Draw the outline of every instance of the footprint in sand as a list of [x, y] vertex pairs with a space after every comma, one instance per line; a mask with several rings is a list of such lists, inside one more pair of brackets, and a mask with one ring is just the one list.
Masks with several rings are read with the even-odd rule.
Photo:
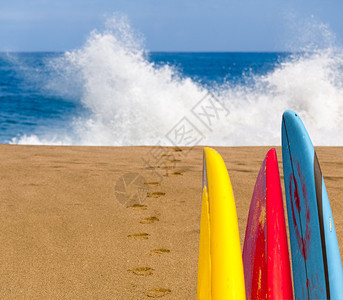
[[147, 233], [135, 233], [127, 236], [130, 238], [133, 238], [139, 240], [145, 240], [149, 238], [147, 237], [151, 236]]
[[167, 295], [171, 293], [171, 291], [170, 289], [162, 288], [154, 288], [156, 289], [152, 289], [148, 291], [146, 295], [149, 297], [154, 298], [159, 298]]
[[154, 192], [150, 193], [147, 193], [147, 197], [150, 198], [158, 198], [165, 195], [165, 193], [163, 192]]
[[149, 267], [138, 267], [133, 269], [128, 270], [128, 272], [130, 272], [136, 275], [141, 276], [148, 276], [153, 275], [153, 271], [155, 270]]
[[147, 205], [138, 204], [134, 204], [131, 206], [126, 207], [129, 208], [136, 210], [145, 210], [147, 209]]
[[159, 218], [158, 218], [154, 216], [150, 217], [148, 217], [141, 220], [140, 223], [143, 224], [151, 224], [155, 222], [159, 221]]
[[170, 162], [177, 163], [177, 162], [181, 162], [181, 160], [177, 159], [174, 159], [170, 160]]
[[146, 182], [143, 184], [150, 186], [148, 185], [155, 186], [159, 186], [160, 184], [160, 182]]
[[161, 248], [157, 248], [159, 249], [154, 249], [150, 251], [150, 256], [158, 255], [167, 254], [165, 253], [170, 253], [170, 250], [169, 249]]
[[182, 149], [178, 148], [174, 148], [174, 152], [182, 152]]
[[183, 173], [181, 172], [173, 172], [171, 173], [167, 174], [169, 173], [162, 175], [166, 177], [173, 176], [183, 176]]
[[181, 172], [174, 172], [170, 175], [178, 176], [182, 176], [184, 174]]

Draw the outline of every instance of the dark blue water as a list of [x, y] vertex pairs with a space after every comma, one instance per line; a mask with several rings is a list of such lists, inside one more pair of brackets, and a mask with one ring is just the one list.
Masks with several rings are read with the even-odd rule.
[[63, 55], [59, 53], [14, 53], [6, 54], [2, 53], [0, 56], [0, 142], [5, 143], [9, 141], [14, 137], [21, 136], [25, 134], [39, 134], [48, 128], [50, 129], [68, 127], [68, 123], [78, 110], [78, 105], [70, 99], [64, 99], [57, 95], [53, 95], [47, 90], [45, 85], [49, 77], [55, 75], [50, 72], [47, 66], [51, 58]]
[[[55, 68], [55, 60], [63, 57], [65, 53], [0, 53], [0, 143], [7, 143], [16, 137], [35, 135], [40, 136], [49, 133], [62, 135], [72, 131], [72, 122], [82, 115], [87, 114], [87, 108], [81, 101], [84, 91], [75, 81], [73, 88], [73, 83], [67, 80], [62, 80], [64, 76], [63, 67]], [[288, 53], [170, 53], [156, 52], [145, 55], [147, 60], [154, 63], [156, 68], [166, 65], [173, 66], [177, 71], [176, 76], [184, 78], [188, 77], [200, 85], [210, 90], [224, 84], [237, 85], [247, 85], [253, 76], [261, 76], [274, 70], [282, 60], [288, 57]], [[78, 69], [73, 71], [77, 73]]]
[[224, 83], [237, 84], [245, 84], [250, 80], [252, 75], [262, 76], [273, 70], [279, 63], [289, 57], [291, 53], [242, 53], [236, 52], [225, 53], [221, 52], [215, 53], [186, 53], [178, 52], [170, 53], [160, 52], [150, 53], [150, 59], [157, 64], [163, 65], [167, 63], [178, 68], [186, 76], [191, 78], [195, 81], [207, 86], [209, 88], [214, 85], [220, 85]]

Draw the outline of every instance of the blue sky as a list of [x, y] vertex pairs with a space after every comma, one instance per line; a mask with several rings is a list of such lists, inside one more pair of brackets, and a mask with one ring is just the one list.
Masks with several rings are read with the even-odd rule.
[[[154, 51], [280, 51], [287, 50], [295, 44], [318, 39], [318, 32], [323, 24], [328, 26], [330, 32], [336, 36], [336, 42], [342, 45], [343, 37], [343, 23], [342, 19], [343, 5], [343, 0], [60, 0], [56, 1], [46, 0], [12, 0], [1, 1], [0, 8], [0, 51], [63, 51], [78, 48], [86, 41], [87, 37], [92, 30], [103, 28], [106, 18], [114, 13], [126, 14], [133, 28], [144, 36], [146, 49]], [[319, 43], [326, 43], [323, 39], [319, 38]]]

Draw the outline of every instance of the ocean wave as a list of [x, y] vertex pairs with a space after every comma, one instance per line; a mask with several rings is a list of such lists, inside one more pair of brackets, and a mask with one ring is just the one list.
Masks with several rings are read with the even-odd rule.
[[[147, 59], [147, 52], [142, 45], [141, 38], [131, 28], [126, 18], [116, 17], [109, 20], [106, 28], [103, 32], [93, 31], [85, 45], [79, 49], [66, 53], [61, 57], [51, 59], [49, 63], [55, 75], [46, 87], [56, 93], [73, 95], [77, 91], [77, 100], [88, 113], [75, 116], [71, 124], [72, 132], [58, 136], [55, 132], [52, 138], [48, 131], [42, 136], [29, 135], [13, 138], [11, 143], [24, 144], [37, 144], [108, 145], [112, 146], [131, 145], [202, 145], [206, 144], [227, 146], [250, 145], [281, 145], [281, 117], [284, 110], [291, 109], [297, 112], [303, 120], [315, 145], [343, 145], [343, 137], [340, 133], [343, 128], [343, 51], [338, 47], [333, 46], [309, 49], [294, 54], [275, 65], [274, 70], [264, 75], [249, 74], [249, 83], [233, 84], [229, 82], [213, 87], [210, 91], [204, 86], [183, 75], [179, 70], [170, 65], [155, 64]], [[327, 34], [328, 29], [316, 25], [316, 30], [323, 30]]]

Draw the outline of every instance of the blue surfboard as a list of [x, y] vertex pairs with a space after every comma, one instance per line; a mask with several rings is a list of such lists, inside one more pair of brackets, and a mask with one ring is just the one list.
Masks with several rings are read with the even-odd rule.
[[291, 111], [287, 111], [283, 114], [282, 125], [282, 149], [284, 178], [290, 237], [295, 299], [343, 299], [343, 270], [332, 213], [326, 189], [320, 167], [313, 145], [303, 123], [298, 115]]

